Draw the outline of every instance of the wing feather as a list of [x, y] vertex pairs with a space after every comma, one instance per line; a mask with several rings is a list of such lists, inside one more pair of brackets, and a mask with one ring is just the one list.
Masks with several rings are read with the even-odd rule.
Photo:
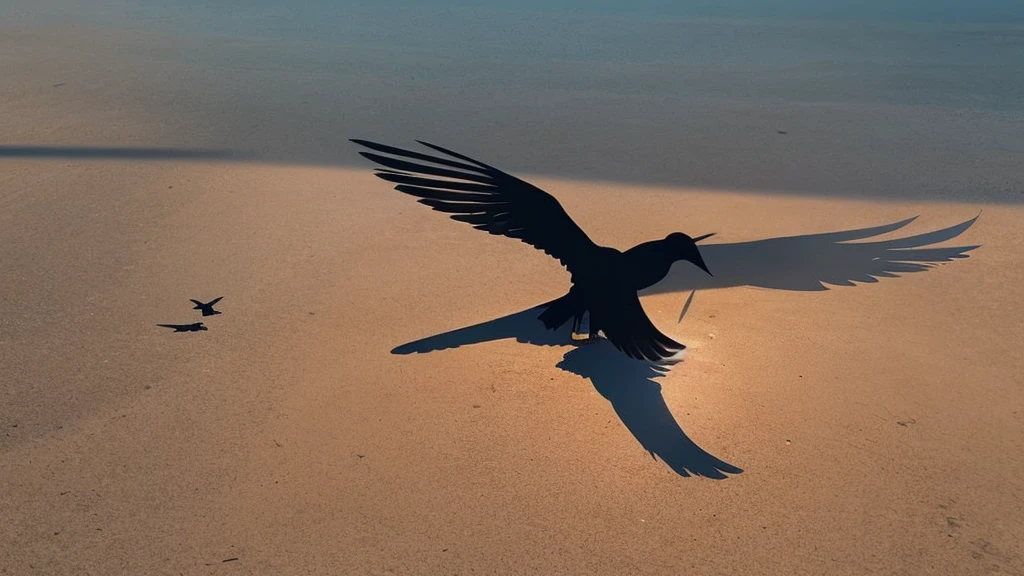
[[601, 330], [613, 345], [628, 356], [635, 359], [643, 359], [656, 362], [670, 358], [685, 349], [684, 345], [665, 335], [656, 328], [645, 312], [635, 290], [625, 284], [613, 281], [600, 292], [600, 298], [591, 309], [591, 330]]
[[358, 139], [351, 140], [375, 152], [359, 152], [364, 157], [385, 167], [375, 171], [375, 175], [384, 180], [396, 184], [395, 190], [418, 198], [418, 202], [436, 211], [448, 214], [451, 219], [472, 225], [475, 229], [520, 240], [556, 258], [572, 273], [592, 258], [597, 247], [580, 227], [574, 222], [555, 198], [543, 190], [493, 167], [453, 151], [421, 141], [416, 142], [459, 160], [454, 160]]
[[[469, 161], [476, 165], [467, 164], [412, 151], [359, 139], [352, 139], [351, 141], [371, 149], [387, 154], [431, 162], [438, 164], [461, 169], [486, 173], [486, 169], [491, 167], [482, 164], [474, 160]], [[421, 142], [420, 143], [432, 148], [436, 148], [432, 145]], [[448, 154], [457, 157], [461, 156], [452, 152]]]
[[449, 178], [467, 180], [484, 183], [490, 182], [491, 178], [485, 175], [446, 169], [392, 158], [368, 152], [360, 152], [361, 155], [380, 164], [396, 170], [408, 172], [427, 174]]

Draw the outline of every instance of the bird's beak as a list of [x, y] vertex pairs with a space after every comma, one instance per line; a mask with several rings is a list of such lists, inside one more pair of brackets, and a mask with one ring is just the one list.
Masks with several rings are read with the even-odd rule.
[[708, 238], [715, 235], [717, 233], [710, 233], [695, 238], [693, 239], [695, 243]]
[[694, 264], [707, 273], [708, 275], [713, 277], [713, 275], [708, 268], [703, 259], [701, 255], [698, 252], [696, 260]]

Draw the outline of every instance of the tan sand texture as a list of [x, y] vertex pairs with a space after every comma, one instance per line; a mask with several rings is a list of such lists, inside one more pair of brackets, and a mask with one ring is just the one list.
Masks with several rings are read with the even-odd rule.
[[[688, 359], [657, 380], [645, 367], [616, 358], [609, 346], [536, 346], [509, 339], [414, 355], [391, 354], [397, 345], [523, 310], [561, 294], [568, 280], [555, 261], [528, 247], [451, 222], [386, 187], [368, 171], [184, 163], [7, 161], [5, 181], [3, 307], [3, 556], [6, 573], [354, 573], [654, 573], [690, 569], [705, 573], [976, 573], [992, 567], [1020, 572], [1021, 404], [1019, 208], [991, 207], [951, 245], [981, 245], [969, 258], [898, 278], [817, 292], [740, 287], [698, 290], [681, 324], [675, 325], [687, 291], [645, 296], [645, 308], [659, 327], [690, 346]], [[709, 245], [854, 229], [920, 214], [921, 218], [885, 239], [938, 230], [976, 215], [975, 206], [878, 204], [650, 189], [531, 178], [559, 197], [568, 212], [600, 242], [622, 247], [677, 229], [720, 232]], [[669, 414], [655, 426], [664, 459], [685, 458], [691, 443], [744, 472], [719, 482], [681, 476], [647, 453], [628, 428]], [[205, 319], [209, 332], [176, 335], [154, 325], [201, 320], [187, 299], [221, 296], [222, 315]], [[726, 275], [727, 262], [707, 260]]]
[[[689, 346], [687, 359], [663, 374], [616, 354], [606, 342], [575, 347], [555, 335], [537, 334], [521, 316], [487, 325], [563, 294], [569, 277], [553, 259], [516, 241], [482, 234], [417, 204], [372, 175], [372, 167], [334, 168], [182, 160], [3, 157], [0, 165], [0, 575], [379, 574], [880, 574], [907, 575], [1024, 574], [1024, 357], [1021, 352], [1024, 210], [1016, 205], [851, 200], [613, 184], [517, 174], [552, 193], [595, 242], [623, 248], [679, 230], [695, 235], [717, 232], [705, 248], [717, 285], [681, 265], [642, 300], [657, 327]], [[58, 139], [30, 132], [53, 108], [28, 98], [4, 100], [10, 143], [44, 144]], [[842, 243], [825, 234], [895, 224], [916, 215], [906, 226]], [[219, 297], [222, 314], [203, 319], [188, 300]], [[145, 111], [128, 110], [117, 123], [159, 127]], [[210, 330], [179, 335], [156, 324], [199, 322]], [[82, 145], [103, 119], [90, 118], [74, 132]], [[141, 131], [125, 146], [147, 143]]]

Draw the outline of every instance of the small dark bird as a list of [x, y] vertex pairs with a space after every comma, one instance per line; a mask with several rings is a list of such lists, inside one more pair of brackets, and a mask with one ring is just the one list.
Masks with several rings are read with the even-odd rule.
[[660, 332], [651, 322], [641, 305], [637, 292], [655, 284], [666, 276], [674, 262], [685, 259], [711, 275], [695, 243], [713, 234], [692, 238], [676, 231], [663, 239], [642, 243], [624, 252], [595, 244], [569, 216], [555, 198], [539, 188], [493, 167], [452, 151], [421, 141], [422, 145], [457, 159], [453, 160], [356, 139], [352, 141], [377, 152], [434, 164], [430, 165], [361, 151], [362, 156], [387, 167], [374, 172], [379, 178], [396, 184], [395, 190], [420, 198], [418, 202], [489, 233], [518, 239], [558, 259], [571, 275], [572, 286], [567, 294], [550, 303], [538, 317], [550, 331], [562, 327], [571, 317], [575, 333], [585, 314], [590, 312], [589, 337], [596, 338], [600, 332], [619, 350], [632, 358], [658, 361], [670, 358], [686, 347]]
[[172, 328], [176, 332], [196, 332], [209, 330], [201, 321], [196, 323], [188, 324], [158, 324], [158, 326], [163, 327]]
[[219, 302], [224, 297], [218, 297], [208, 303], [203, 303], [195, 299], [190, 299], [190, 301], [196, 305], [192, 308], [195, 310], [201, 310], [204, 317], [214, 315], [221, 314], [221, 311], [214, 310], [213, 306]]

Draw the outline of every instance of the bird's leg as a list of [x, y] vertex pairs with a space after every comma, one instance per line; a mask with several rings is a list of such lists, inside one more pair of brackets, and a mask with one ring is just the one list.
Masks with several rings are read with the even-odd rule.
[[[581, 343], [590, 343], [596, 341], [598, 336], [596, 332], [591, 326], [588, 310], [583, 313], [574, 317], [573, 334], [573, 339]], [[582, 332], [584, 318], [588, 319], [587, 320], [586, 332]]]
[[587, 339], [580, 332], [580, 326], [582, 322], [583, 316], [582, 314], [576, 314], [573, 319], [572, 336], [573, 341], [579, 341]]
[[599, 338], [599, 330], [594, 326], [592, 315], [589, 315], [587, 319], [587, 342], [596, 342]]

